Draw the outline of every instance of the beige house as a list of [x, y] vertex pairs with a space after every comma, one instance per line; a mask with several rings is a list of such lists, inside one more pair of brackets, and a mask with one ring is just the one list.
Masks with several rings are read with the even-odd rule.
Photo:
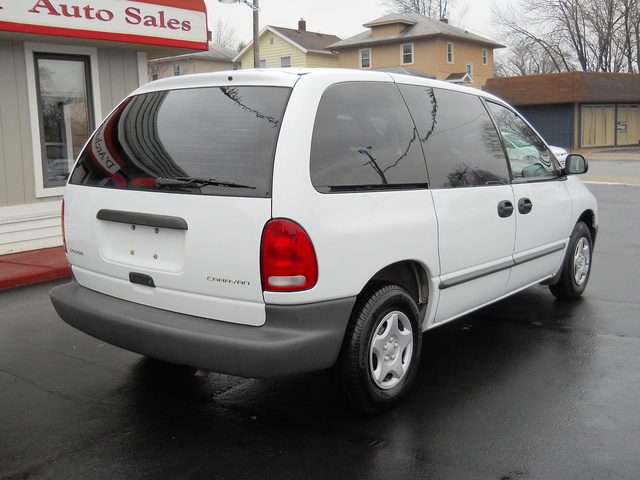
[[[338, 67], [339, 65], [337, 53], [324, 49], [329, 45], [341, 41], [339, 37], [306, 30], [306, 23], [302, 18], [298, 23], [298, 29], [293, 29], [271, 26], [267, 26], [259, 33], [260, 68], [299, 67]], [[253, 42], [250, 42], [233, 60], [235, 68], [253, 68], [254, 64], [253, 57]]]
[[167, 56], [149, 59], [147, 63], [148, 77], [150, 81], [168, 77], [188, 74], [217, 71], [231, 70], [233, 66], [233, 58], [238, 52], [209, 42], [209, 47], [208, 51], [197, 52], [171, 56]]
[[441, 80], [482, 88], [488, 79], [493, 77], [493, 50], [505, 46], [451, 25], [445, 20], [440, 21], [418, 14], [402, 14], [392, 13], [364, 25], [369, 30], [350, 38], [331, 44], [326, 48], [339, 53], [339, 67], [344, 68], [367, 69], [387, 69], [393, 67], [404, 67]]

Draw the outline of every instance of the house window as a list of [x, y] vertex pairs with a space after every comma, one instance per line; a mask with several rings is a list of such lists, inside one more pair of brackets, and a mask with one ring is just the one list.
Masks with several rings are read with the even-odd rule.
[[487, 49], [482, 49], [482, 63], [483, 65], [487, 65], [488, 61], [488, 56]]
[[274, 38], [272, 37], [270, 37], [269, 41], [270, 45], [273, 45], [274, 43]]
[[413, 64], [413, 44], [405, 44], [403, 45], [402, 46], [402, 64]]
[[267, 60], [265, 59], [260, 59], [259, 64], [259, 68], [267, 68]]
[[291, 67], [292, 65], [291, 56], [282, 56], [284, 57], [280, 57], [280, 67], [283, 68]]
[[471, 78], [473, 75], [473, 64], [471, 63], [466, 63], [466, 72]]
[[453, 57], [454, 53], [454, 47], [452, 42], [447, 42], [447, 62], [449, 63], [453, 63], [454, 59]]
[[362, 69], [366, 69], [371, 68], [371, 50], [369, 49], [363, 49], [361, 50], [360, 51], [360, 57], [361, 67]]
[[174, 63], [173, 68], [174, 76], [180, 76], [181, 74], [181, 68], [179, 63], [175, 64]]

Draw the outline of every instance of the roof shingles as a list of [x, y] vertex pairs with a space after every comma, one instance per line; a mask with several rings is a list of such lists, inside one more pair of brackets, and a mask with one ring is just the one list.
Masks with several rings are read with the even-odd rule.
[[269, 28], [279, 33], [301, 47], [308, 51], [313, 51], [326, 53], [325, 47], [333, 43], [340, 41], [340, 37], [304, 30], [299, 30], [273, 26], [269, 26]]
[[[468, 31], [416, 13], [404, 14], [392, 13], [363, 25], [370, 28], [369, 30], [344, 40], [332, 44], [327, 47], [333, 50], [338, 50], [373, 44], [402, 41], [412, 39], [441, 36], [486, 45], [492, 48], [501, 48], [505, 46], [491, 40], [469, 32]], [[398, 23], [406, 25], [403, 31], [395, 35], [381, 36], [374, 36], [372, 29], [378, 26], [394, 24]]]
[[565, 72], [559, 73], [510, 77], [499, 77], [488, 79], [484, 90], [502, 98], [513, 105], [531, 105], [592, 102], [597, 103], [608, 102], [623, 103], [628, 102], [635, 103], [640, 102], [640, 74], [624, 73], [584, 72]]

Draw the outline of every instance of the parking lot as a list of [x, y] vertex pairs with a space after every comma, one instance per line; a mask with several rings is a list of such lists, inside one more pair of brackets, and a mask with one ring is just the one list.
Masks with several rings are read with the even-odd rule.
[[[47, 292], [65, 279], [0, 291], [0, 479], [258, 478], [263, 479], [335, 478], [522, 479], [636, 479], [640, 470], [638, 447], [640, 427], [640, 319], [639, 190], [637, 186], [589, 184], [600, 203], [600, 231], [595, 248], [592, 276], [585, 295], [576, 302], [559, 302], [540, 285], [425, 334], [423, 357], [414, 387], [409, 397], [392, 412], [375, 416], [356, 415], [340, 400], [325, 372], [274, 380], [253, 380], [214, 374], [198, 378], [192, 369], [163, 364], [111, 346], [80, 333], [62, 322], [51, 307]], [[628, 170], [620, 171], [614, 177], [630, 177]], [[594, 163], [590, 174], [602, 175]]]

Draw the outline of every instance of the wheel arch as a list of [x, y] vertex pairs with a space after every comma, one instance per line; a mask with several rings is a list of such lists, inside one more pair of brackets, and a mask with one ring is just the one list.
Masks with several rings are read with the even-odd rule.
[[429, 300], [429, 286], [427, 269], [419, 262], [412, 260], [405, 260], [387, 266], [377, 272], [367, 283], [358, 295], [359, 298], [368, 293], [374, 286], [382, 284], [395, 284], [400, 286], [406, 290], [414, 300], [419, 310], [421, 317], [423, 317]]
[[596, 219], [596, 215], [594, 211], [590, 210], [586, 210], [581, 214], [576, 223], [577, 224], [581, 222], [585, 223], [590, 232], [591, 236], [592, 243], [592, 247], [595, 246], [598, 227]]

